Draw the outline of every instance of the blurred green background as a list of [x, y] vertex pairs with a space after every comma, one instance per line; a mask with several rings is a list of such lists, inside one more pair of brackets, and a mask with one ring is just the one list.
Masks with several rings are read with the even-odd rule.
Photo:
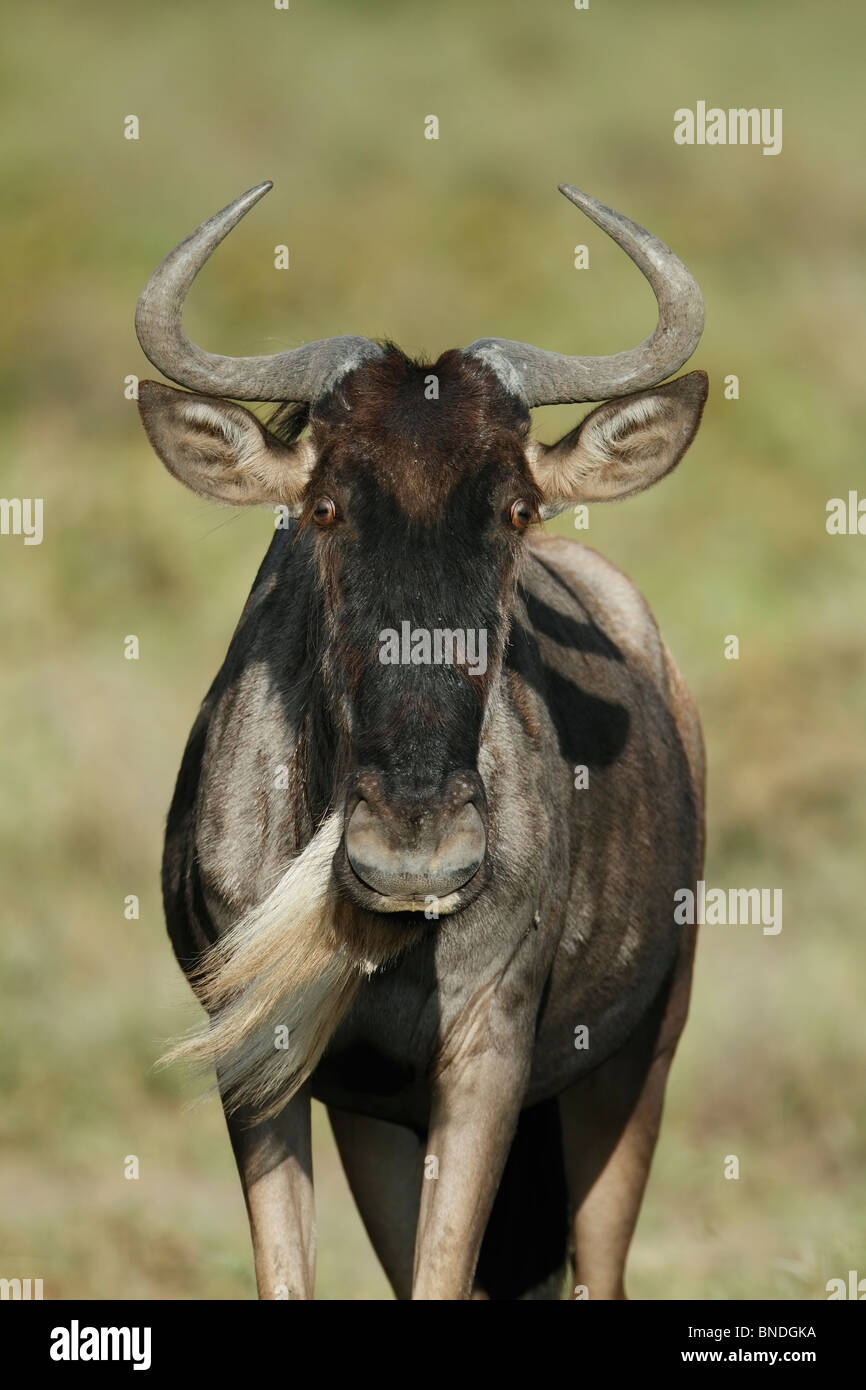
[[[255, 1293], [244, 1208], [218, 1106], [186, 1107], [197, 1088], [186, 1076], [152, 1071], [163, 1041], [196, 1016], [164, 934], [157, 880], [163, 820], [187, 731], [224, 651], [272, 528], [269, 513], [216, 510], [172, 483], [148, 448], [123, 377], [150, 374], [132, 333], [135, 299], [152, 267], [200, 220], [264, 177], [277, 186], [220, 250], [191, 295], [186, 325], [195, 339], [221, 352], [263, 353], [340, 331], [391, 336], [409, 351], [434, 353], [491, 333], [590, 354], [631, 346], [654, 322], [651, 292], [625, 258], [555, 192], [570, 180], [635, 217], [673, 245], [700, 279], [708, 306], [706, 335], [692, 364], [709, 370], [713, 389], [701, 432], [685, 463], [663, 486], [618, 508], [593, 508], [587, 540], [620, 563], [647, 595], [703, 710], [710, 768], [709, 884], [784, 888], [784, 931], [774, 938], [748, 926], [703, 930], [690, 1022], [672, 1075], [665, 1124], [630, 1262], [630, 1293], [646, 1298], [823, 1298], [826, 1279], [866, 1268], [863, 871], [866, 752], [863, 623], [865, 538], [826, 535], [826, 499], [863, 490], [864, 200], [861, 79], [866, 23], [861, 5], [600, 3], [581, 13], [567, 0], [388, 3], [147, 3], [132, 7], [84, 0], [74, 7], [29, 6], [6, 32], [0, 148], [4, 185], [2, 495], [45, 498], [44, 544], [0, 537], [3, 592], [0, 833], [4, 868], [0, 1048], [0, 1275], [43, 1277], [46, 1297], [244, 1298]], [[319, 1296], [388, 1297], [318, 1115]], [[674, 145], [673, 111], [701, 99], [712, 105], [784, 108], [784, 152]], [[580, 418], [580, 407], [538, 412], [537, 431], [549, 441]], [[590, 246], [590, 271], [572, 268], [575, 244]], [[292, 268], [274, 270], [273, 247], [288, 244]], [[139, 636], [141, 660], [124, 661], [123, 638]], [[723, 1179], [725, 1155], [740, 1157], [740, 1180]], [[739, 635], [740, 661], [723, 659], [726, 635]], [[126, 115], [140, 117], [140, 140], [122, 138]], [[739, 375], [740, 400], [722, 396], [726, 374]], [[124, 919], [124, 898], [140, 895], [140, 920]], [[426, 115], [439, 116], [440, 140], [424, 139]], [[123, 1178], [128, 1154], [140, 1158], [139, 1181]]]

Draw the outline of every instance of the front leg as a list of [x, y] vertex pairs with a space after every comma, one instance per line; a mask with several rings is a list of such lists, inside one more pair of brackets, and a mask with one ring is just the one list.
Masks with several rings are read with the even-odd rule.
[[519, 1029], [477, 1051], [477, 1037], [471, 1037], [439, 1073], [435, 1083], [416, 1241], [412, 1298], [419, 1300], [461, 1300], [470, 1298], [481, 1244], [521, 1110], [529, 1074], [531, 1055], [531, 1030]]
[[247, 1206], [254, 1254], [258, 1292], [261, 1299], [310, 1299], [314, 1298], [315, 1264], [315, 1219], [313, 1190], [309, 1092], [304, 1086], [275, 1118], [251, 1125], [249, 1115], [241, 1111], [226, 1118]]

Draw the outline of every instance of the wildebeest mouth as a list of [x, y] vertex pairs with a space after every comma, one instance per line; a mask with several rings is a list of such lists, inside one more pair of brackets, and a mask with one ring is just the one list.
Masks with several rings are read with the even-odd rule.
[[344, 832], [333, 860], [334, 877], [340, 893], [362, 909], [380, 914], [425, 914], [431, 923], [442, 917], [454, 915], [470, 904], [481, 892], [489, 880], [490, 867], [487, 853], [469, 879], [458, 887], [441, 896], [431, 893], [413, 893], [405, 895], [381, 892], [369, 885], [353, 868], [347, 853]]
[[488, 817], [485, 791], [477, 770], [467, 768], [450, 773], [440, 785], [426, 792], [387, 789], [382, 774], [371, 766], [359, 770], [347, 789], [341, 840], [333, 862], [336, 883], [344, 895], [361, 908], [381, 914], [422, 914], [430, 921], [459, 911], [481, 891], [489, 877]]

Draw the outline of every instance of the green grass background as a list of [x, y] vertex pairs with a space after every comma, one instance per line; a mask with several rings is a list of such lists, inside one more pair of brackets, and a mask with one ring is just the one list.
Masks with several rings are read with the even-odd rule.
[[[254, 1289], [244, 1210], [218, 1106], [185, 1109], [195, 1087], [181, 1075], [151, 1070], [163, 1040], [195, 1016], [164, 935], [157, 884], [162, 824], [183, 744], [270, 536], [269, 514], [218, 511], [175, 486], [148, 449], [122, 378], [149, 372], [132, 333], [135, 298], [152, 267], [195, 223], [264, 177], [277, 186], [219, 252], [190, 297], [187, 326], [198, 342], [225, 352], [267, 352], [339, 331], [391, 336], [409, 351], [433, 353], [493, 333], [581, 353], [615, 351], [641, 339], [654, 321], [651, 293], [623, 256], [555, 192], [568, 179], [634, 216], [672, 244], [700, 278], [708, 305], [706, 334], [693, 363], [710, 371], [712, 392], [699, 438], [681, 469], [653, 493], [592, 512], [588, 540], [620, 563], [646, 593], [701, 705], [710, 756], [710, 884], [784, 888], [784, 931], [772, 938], [751, 927], [703, 931], [691, 1017], [669, 1087], [666, 1120], [630, 1263], [630, 1293], [647, 1298], [822, 1298], [827, 1278], [866, 1268], [864, 1233], [864, 715], [864, 538], [826, 535], [825, 501], [859, 486], [863, 494], [864, 200], [861, 81], [866, 22], [860, 4], [613, 2], [577, 12], [567, 0], [323, 3], [113, 3], [83, 0], [75, 6], [28, 6], [9, 28], [2, 56], [2, 495], [45, 498], [45, 542], [38, 548], [0, 537], [3, 595], [0, 830], [4, 913], [0, 1009], [0, 1275], [43, 1277], [46, 1297], [246, 1298]], [[321, 1298], [387, 1298], [320, 1115], [316, 1134]], [[672, 112], [697, 103], [784, 108], [784, 152], [674, 145]], [[537, 431], [551, 440], [580, 418], [574, 407], [538, 412]], [[591, 270], [572, 269], [574, 244], [590, 245]], [[275, 244], [290, 245], [291, 270], [273, 269]], [[722, 398], [725, 374], [740, 376], [740, 401]], [[141, 660], [122, 659], [127, 633], [139, 635]], [[125, 115], [139, 115], [140, 141], [123, 139]], [[424, 116], [440, 117], [439, 142], [423, 139]], [[725, 1155], [740, 1156], [740, 1180], [723, 1179]], [[140, 895], [141, 920], [123, 918], [128, 893]], [[724, 660], [723, 639], [738, 634], [740, 661]], [[140, 1180], [123, 1179], [127, 1154], [140, 1157]]]

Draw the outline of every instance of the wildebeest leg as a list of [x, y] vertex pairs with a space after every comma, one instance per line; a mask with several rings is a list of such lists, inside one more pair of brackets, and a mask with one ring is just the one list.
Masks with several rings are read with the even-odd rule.
[[619, 1053], [560, 1097], [565, 1167], [571, 1202], [575, 1253], [575, 1287], [586, 1287], [590, 1299], [625, 1299], [624, 1266], [639, 1212], [660, 1127], [667, 1074], [686, 1018], [694, 944], [694, 931], [685, 942], [671, 982], [643, 1024]]
[[312, 1172], [309, 1093], [304, 1087], [275, 1118], [250, 1126], [249, 1119], [242, 1111], [226, 1119], [248, 1210], [258, 1290], [260, 1299], [312, 1299], [314, 1295], [315, 1263], [315, 1219]]
[[407, 1127], [329, 1107], [329, 1117], [349, 1184], [371, 1242], [398, 1300], [411, 1298], [414, 1248], [423, 1171], [424, 1148], [416, 1133]]
[[528, 1078], [532, 1039], [507, 1041], [478, 1055], [472, 1055], [470, 1042], [466, 1055], [452, 1060], [436, 1081], [427, 1151], [437, 1162], [438, 1176], [424, 1174], [414, 1263], [413, 1300], [461, 1300], [470, 1298], [481, 1243], [518, 1120]]

